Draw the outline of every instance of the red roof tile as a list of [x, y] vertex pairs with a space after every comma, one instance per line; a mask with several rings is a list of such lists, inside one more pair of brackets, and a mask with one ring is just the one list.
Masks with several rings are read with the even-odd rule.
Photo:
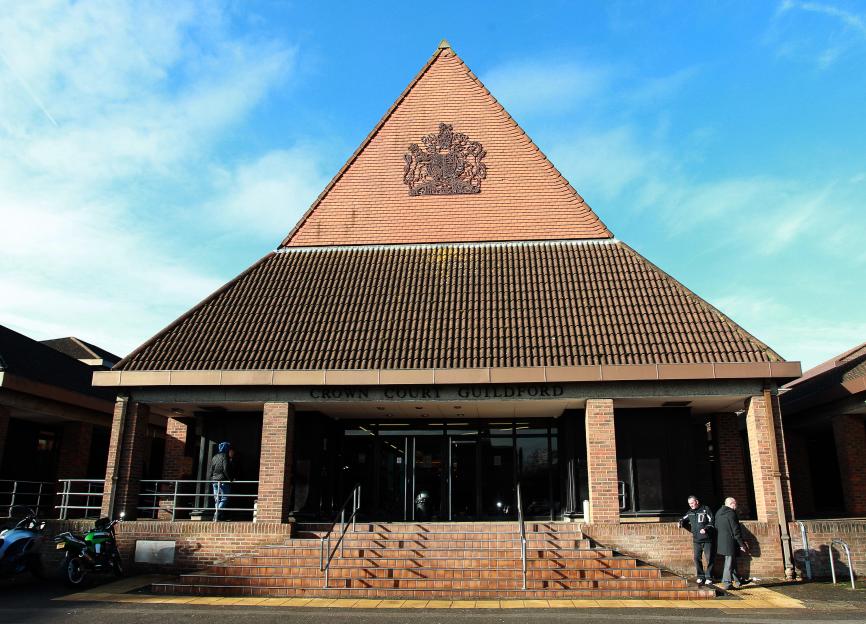
[[566, 242], [452, 245], [374, 246], [347, 248], [287, 249], [269, 255], [126, 358], [116, 367], [123, 370], [456, 368], [606, 364], [740, 362], [782, 361], [780, 357], [737, 325], [621, 242]]

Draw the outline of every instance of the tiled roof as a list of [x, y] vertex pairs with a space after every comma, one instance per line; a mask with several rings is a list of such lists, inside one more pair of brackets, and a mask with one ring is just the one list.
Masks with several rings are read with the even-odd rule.
[[[608, 238], [612, 235], [598, 217], [448, 45], [441, 46], [283, 242], [285, 246], [303, 246]], [[410, 196], [404, 181], [404, 158], [411, 143], [420, 143], [424, 136], [436, 132], [440, 123], [453, 124], [453, 130], [481, 143], [486, 153], [487, 175], [478, 194]]]
[[78, 360], [104, 360], [112, 365], [118, 362], [121, 358], [95, 345], [74, 337], [65, 337], [40, 341], [41, 343]]
[[4, 326], [0, 326], [0, 372], [9, 373], [30, 380], [103, 399], [112, 399], [112, 392], [95, 388], [91, 384], [93, 369], [78, 360]]
[[739, 362], [781, 361], [780, 357], [737, 325], [624, 244], [609, 240], [451, 245], [413, 245], [287, 249], [270, 254], [123, 360], [115, 369], [132, 370], [455, 368], [608, 364]]

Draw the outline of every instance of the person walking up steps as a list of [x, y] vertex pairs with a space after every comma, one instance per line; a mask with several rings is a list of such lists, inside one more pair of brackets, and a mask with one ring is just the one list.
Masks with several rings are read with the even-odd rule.
[[228, 442], [221, 442], [218, 447], [218, 452], [213, 457], [211, 461], [209, 478], [212, 482], [214, 502], [215, 509], [214, 510], [213, 521], [226, 520], [224, 508], [227, 506], [228, 496], [230, 492], [230, 482], [234, 479], [230, 454], [231, 444]]
[[[698, 585], [712, 583], [712, 568], [715, 555], [714, 548], [714, 539], [715, 535], [713, 514], [706, 505], [701, 505], [699, 499], [692, 494], [688, 499], [689, 510], [681, 519], [679, 523], [681, 527], [691, 531], [693, 538], [693, 552]], [[707, 561], [707, 567], [705, 572], [703, 561], [704, 556]]]

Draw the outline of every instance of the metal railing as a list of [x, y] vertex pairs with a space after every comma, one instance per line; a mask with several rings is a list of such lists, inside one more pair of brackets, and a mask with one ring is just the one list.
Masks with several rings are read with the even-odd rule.
[[195, 514], [216, 513], [216, 498], [214, 494], [214, 485], [218, 485], [224, 492], [225, 499], [243, 502], [251, 499], [251, 504], [244, 506], [224, 506], [219, 508], [219, 512], [241, 513], [249, 516], [252, 521], [256, 520], [256, 500], [258, 496], [258, 481], [164, 480], [140, 480], [139, 504], [137, 508], [139, 517], [146, 517], [176, 521], [179, 512], [188, 512], [187, 517]]
[[[321, 537], [320, 546], [320, 569], [324, 574], [324, 588], [327, 588], [329, 583], [329, 571], [331, 562], [337, 550], [340, 549], [340, 555], [343, 556], [344, 550], [343, 541], [349, 525], [346, 520], [346, 509], [350, 501], [352, 502], [352, 511], [349, 520], [351, 523], [353, 533], [355, 530], [355, 522], [357, 513], [360, 507], [361, 499], [361, 485], [357, 484], [341, 507], [339, 512], [324, 535]], [[336, 544], [331, 549], [331, 532], [335, 529], [338, 520], [341, 526], [341, 532]], [[326, 545], [328, 554], [325, 558]]]
[[15, 480], [0, 480], [0, 512], [5, 511], [7, 517], [11, 517], [11, 509], [16, 506], [24, 506], [36, 510], [38, 517], [45, 517], [47, 511], [52, 507], [52, 500], [55, 494], [55, 484], [51, 482]]
[[60, 498], [60, 504], [55, 506], [59, 511], [59, 518], [63, 520], [68, 519], [73, 516], [81, 518], [99, 517], [101, 513], [105, 479], [62, 479], [58, 481], [61, 490], [57, 493]]
[[850, 549], [846, 542], [837, 538], [832, 538], [829, 550], [829, 555], [833, 585], [837, 583], [833, 551], [833, 545], [839, 545], [843, 547], [847, 557], [850, 580], [852, 589], [856, 589], [855, 584], [855, 575], [852, 563]]
[[527, 542], [526, 538], [525, 523], [522, 500], [520, 483], [518, 482], [516, 487], [518, 516], [519, 532], [521, 543], [522, 573], [522, 589], [527, 590], [527, 567], [526, 548]]

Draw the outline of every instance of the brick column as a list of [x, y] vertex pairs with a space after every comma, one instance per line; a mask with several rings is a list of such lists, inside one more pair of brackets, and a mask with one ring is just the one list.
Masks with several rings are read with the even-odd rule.
[[260, 467], [258, 493], [258, 502], [257, 521], [280, 523], [286, 518], [289, 510], [289, 503], [292, 480], [292, 474], [294, 439], [294, 409], [289, 403], [265, 403], [263, 414]]
[[814, 487], [812, 481], [811, 466], [806, 439], [806, 434], [799, 431], [785, 430], [786, 446], [791, 476], [791, 485], [797, 511], [799, 517], [813, 514], [815, 510], [814, 499]]
[[142, 475], [147, 443], [146, 431], [149, 418], [149, 407], [120, 396], [116, 401], [110, 437], [105, 486], [102, 507], [102, 515], [109, 516], [125, 511], [127, 519], [135, 519], [137, 515], [139, 484]]
[[[2, 464], [8, 429], [10, 417], [8, 409], [0, 405], [0, 469], [2, 469]], [[0, 474], [1, 479], [4, 475]]]
[[77, 422], [68, 422], [64, 424], [59, 454], [57, 475], [58, 479], [74, 479], [86, 477], [89, 464], [93, 427], [91, 423]]
[[853, 415], [835, 415], [832, 420], [842, 489], [845, 501], [846, 510], [850, 515], [859, 516], [866, 515], [866, 428], [863, 420]]
[[[193, 458], [186, 455], [186, 447], [189, 428], [186, 422], [173, 418], [168, 418], [166, 424], [166, 430], [164, 460], [162, 471], [162, 479], [171, 480], [182, 480], [192, 478]], [[172, 497], [168, 496], [173, 494], [173, 487], [165, 483], [162, 491], [167, 497], [160, 499], [159, 519], [171, 520], [171, 510], [174, 503]], [[178, 498], [178, 505], [182, 507], [185, 499]]]
[[[758, 521], [776, 523], [787, 520], [779, 517], [779, 510], [776, 479], [780, 480], [783, 508], [788, 520], [793, 518], [793, 508], [790, 495], [790, 481], [784, 444], [784, 435], [778, 403], [778, 397], [772, 396], [769, 407], [764, 395], [752, 397], [748, 400], [747, 415], [747, 425], [757, 516]], [[771, 443], [775, 439], [775, 448]]]
[[738, 414], [730, 413], [721, 413], [714, 416], [713, 425], [716, 430], [716, 440], [718, 445], [717, 458], [719, 469], [722, 503], [726, 497], [733, 497], [737, 499], [740, 518], [750, 518], [752, 513], [749, 499], [745, 466], [745, 454], [738, 422]]
[[619, 523], [619, 511], [618, 481], [613, 399], [588, 399], [586, 403], [585, 417], [588, 477], [591, 522], [596, 524]]

